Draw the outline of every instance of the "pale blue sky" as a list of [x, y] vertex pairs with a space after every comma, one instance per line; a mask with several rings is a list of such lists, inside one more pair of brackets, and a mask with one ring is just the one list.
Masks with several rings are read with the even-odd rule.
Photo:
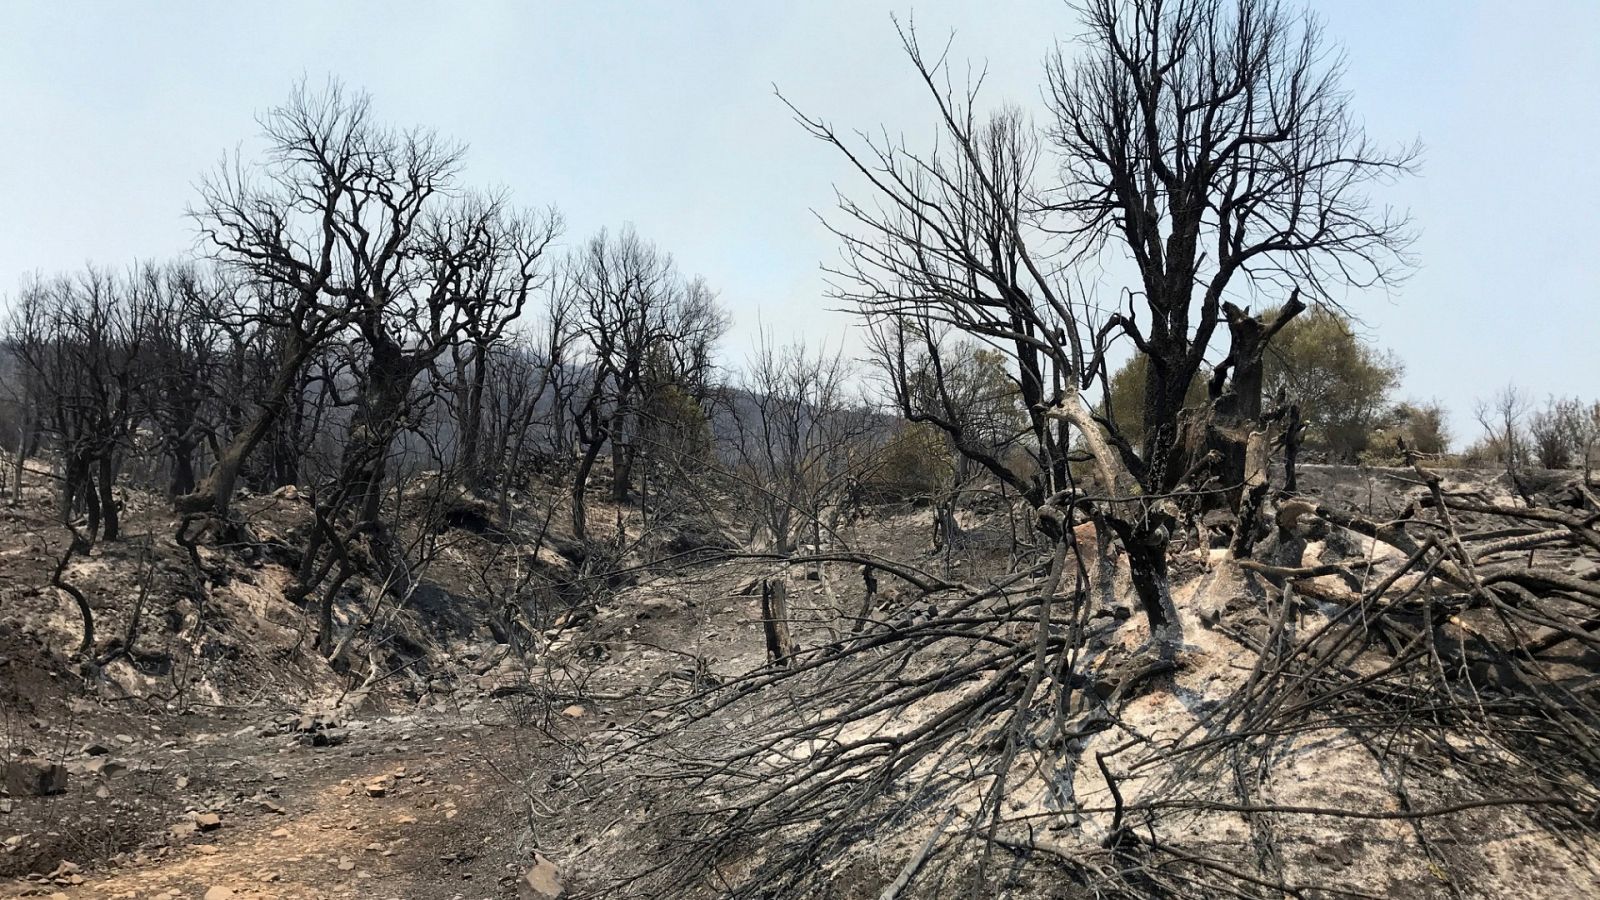
[[[808, 210], [830, 207], [832, 183], [847, 176], [840, 160], [803, 134], [771, 92], [775, 82], [800, 105], [841, 125], [884, 126], [920, 144], [931, 134], [927, 106], [897, 49], [889, 14], [911, 12], [929, 38], [956, 31], [956, 53], [991, 69], [987, 99], [1038, 106], [1041, 63], [1054, 37], [1073, 33], [1074, 17], [1061, 0], [757, 2], [385, 3], [80, 3], [0, 2], [0, 291], [11, 293], [25, 273], [175, 255], [192, 245], [184, 208], [201, 173], [257, 132], [254, 114], [285, 98], [295, 79], [334, 76], [373, 93], [379, 117], [400, 124], [422, 123], [469, 142], [468, 181], [506, 187], [523, 203], [561, 207], [573, 242], [599, 226], [629, 221], [719, 288], [739, 323], [728, 350], [742, 358], [759, 318], [779, 335], [838, 336], [847, 320], [825, 311], [818, 263], [836, 251]], [[1375, 137], [1426, 144], [1423, 176], [1384, 195], [1416, 214], [1421, 268], [1398, 292], [1350, 297], [1375, 338], [1406, 361], [1405, 395], [1446, 401], [1462, 437], [1471, 435], [1470, 401], [1513, 379], [1532, 392], [1600, 396], [1600, 165], [1600, 0], [1319, 0], [1312, 4], [1347, 51], [1355, 107]]]

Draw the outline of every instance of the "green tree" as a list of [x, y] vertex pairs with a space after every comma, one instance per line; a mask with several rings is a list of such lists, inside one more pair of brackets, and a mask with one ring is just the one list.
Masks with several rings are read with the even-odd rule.
[[1274, 338], [1266, 353], [1265, 396], [1270, 400], [1281, 393], [1289, 402], [1297, 403], [1309, 424], [1305, 447], [1327, 453], [1332, 460], [1353, 461], [1368, 445], [1389, 406], [1389, 394], [1398, 384], [1404, 367], [1396, 357], [1367, 343], [1354, 333], [1347, 318], [1329, 309], [1317, 307], [1289, 322]]

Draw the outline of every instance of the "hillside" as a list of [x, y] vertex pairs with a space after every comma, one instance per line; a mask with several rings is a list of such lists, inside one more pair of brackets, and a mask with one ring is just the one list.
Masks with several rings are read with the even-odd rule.
[[[861, 566], [726, 557], [638, 565], [624, 582], [590, 601], [575, 592], [544, 611], [546, 627], [512, 642], [482, 587], [529, 565], [571, 577], [570, 563], [554, 552], [518, 559], [522, 539], [474, 521], [441, 535], [442, 549], [420, 589], [334, 667], [305, 643], [307, 612], [282, 596], [293, 564], [280, 549], [305, 519], [305, 503], [290, 490], [241, 502], [249, 539], [200, 550], [206, 581], [198, 602], [185, 550], [171, 539], [176, 522], [157, 502], [130, 498], [126, 540], [102, 545], [63, 574], [100, 608], [102, 634], [125, 634], [130, 597], [144, 598], [134, 651], [91, 673], [68, 659], [80, 635], [69, 598], [48, 588], [56, 546], [48, 496], [31, 495], [4, 517], [0, 665], [7, 762], [62, 765], [66, 790], [43, 798], [10, 785], [0, 873], [14, 880], [6, 896], [125, 897], [510, 897], [537, 853], [557, 868], [575, 898], [596, 890], [717, 896], [705, 865], [750, 873], [775, 849], [702, 844], [685, 826], [707, 800], [717, 807], [749, 790], [703, 768], [755, 765], [773, 779], [817, 762], [828, 743], [909, 733], [970, 701], [996, 676], [984, 670], [875, 714], [834, 690], [845, 667], [896, 668], [900, 679], [966, 667], [976, 657], [965, 640], [924, 640], [902, 657], [885, 636], [979, 617], [927, 608], [938, 597], [885, 574], [864, 622]], [[1066, 757], [1044, 744], [1003, 752], [984, 729], [943, 734], [940, 753], [917, 762], [917, 777], [875, 800], [833, 862], [804, 875], [805, 896], [875, 897], [935, 843], [934, 878], [906, 896], [948, 896], [983, 860], [953, 838], [982, 819], [984, 779], [949, 779], [951, 762], [1009, 754], [1008, 821], [1055, 819], [1064, 802], [1080, 811], [1040, 831], [1008, 861], [1011, 897], [1060, 896], [1049, 859], [1089, 859], [1117, 827], [1115, 807], [1193, 798], [1182, 817], [1162, 818], [1153, 839], [1230, 872], [1246, 854], [1271, 851], [1285, 884], [1327, 884], [1384, 896], [1529, 896], [1600, 889], [1589, 839], [1546, 833], [1537, 807], [1478, 806], [1500, 793], [1471, 767], [1512, 750], [1482, 732], [1445, 730], [1435, 746], [1375, 747], [1359, 718], [1270, 736], [1271, 775], [1251, 800], [1279, 813], [1234, 811], [1203, 786], [1217, 762], [1181, 749], [1241, 730], [1262, 705], [1291, 701], [1260, 696], [1266, 645], [1312, 632], [1329, 619], [1343, 576], [1319, 574], [1297, 603], [1214, 551], [1191, 550], [1174, 568], [1173, 594], [1187, 637], [1172, 668], [1136, 671], [1146, 637], [1121, 569], [1080, 613], [1092, 682], [1074, 695]], [[931, 509], [877, 507], [853, 526], [850, 551], [974, 585], [1009, 568], [1001, 521], [981, 513], [963, 514], [968, 545], [947, 555], [930, 552]], [[1320, 467], [1303, 476], [1319, 503], [1361, 498], [1374, 518], [1399, 514], [1417, 493], [1403, 473]], [[1306, 547], [1304, 561], [1382, 577], [1400, 563], [1392, 549], [1335, 528]], [[811, 674], [771, 666], [762, 631], [762, 585], [785, 585], [792, 638]], [[1552, 548], [1538, 562], [1594, 584], [1597, 554]], [[1461, 473], [1448, 484], [1502, 502], [1507, 489]], [[990, 637], [1028, 631], [1027, 616], [1009, 616]], [[778, 818], [768, 827], [805, 836], [814, 825]], [[1490, 705], [1499, 684], [1487, 674], [1475, 682]], [[808, 709], [851, 715], [822, 728]], [[952, 812], [932, 817], [932, 796], [953, 800]], [[1130, 740], [1162, 752], [1123, 758]], [[1433, 819], [1405, 814], [1433, 808], [1460, 809]], [[1594, 690], [1586, 674], [1568, 687]]]

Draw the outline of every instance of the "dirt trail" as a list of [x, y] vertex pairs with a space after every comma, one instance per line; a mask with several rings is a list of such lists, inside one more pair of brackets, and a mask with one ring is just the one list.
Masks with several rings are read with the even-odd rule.
[[[185, 762], [159, 762], [163, 779], [204, 782], [204, 796], [187, 798], [190, 811], [136, 808], [135, 815], [167, 816], [165, 828], [152, 821], [160, 840], [127, 857], [121, 865], [31, 881], [17, 880], [0, 886], [0, 897], [44, 897], [89, 900], [124, 898], [199, 898], [217, 896], [291, 898], [391, 898], [442, 900], [513, 896], [510, 884], [532, 854], [526, 842], [527, 805], [505, 776], [540, 749], [528, 730], [481, 724], [461, 715], [440, 715], [359, 720], [335, 732], [336, 746], [310, 746], [308, 737], [292, 734], [262, 736], [260, 728], [198, 734], [169, 753]], [[119, 790], [117, 778], [96, 780], [101, 799]], [[214, 827], [197, 815], [216, 812], [221, 824]], [[149, 771], [149, 763], [134, 763], [132, 769]]]

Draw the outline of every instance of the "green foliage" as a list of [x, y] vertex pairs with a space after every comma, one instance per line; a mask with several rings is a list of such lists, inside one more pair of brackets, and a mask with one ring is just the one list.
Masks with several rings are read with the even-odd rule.
[[1293, 319], [1274, 337], [1266, 353], [1264, 391], [1269, 406], [1280, 392], [1291, 402], [1297, 403], [1309, 424], [1305, 445], [1308, 449], [1319, 450], [1338, 460], [1354, 460], [1371, 443], [1374, 429], [1382, 424], [1390, 392], [1397, 386], [1404, 367], [1393, 355], [1375, 348], [1354, 335], [1347, 318], [1319, 306]]
[[1560, 398], [1551, 396], [1544, 409], [1534, 412], [1528, 419], [1528, 434], [1534, 459], [1541, 467], [1552, 469], [1587, 466], [1600, 433], [1600, 402], [1586, 404], [1576, 398]]
[[875, 462], [861, 482], [871, 497], [887, 500], [907, 500], [934, 497], [947, 488], [954, 469], [952, 457], [945, 434], [932, 425], [920, 423], [902, 423], [879, 450]]
[[686, 389], [674, 383], [657, 386], [647, 401], [642, 422], [643, 435], [652, 457], [680, 465], [712, 458], [712, 434], [709, 420], [700, 404]]
[[1360, 453], [1360, 459], [1364, 464], [1393, 466], [1405, 464], [1405, 459], [1401, 444], [1422, 454], [1438, 457], [1448, 450], [1450, 440], [1444, 408], [1435, 401], [1426, 403], [1404, 402], [1396, 405], [1385, 413], [1381, 422], [1370, 434], [1367, 447]]

